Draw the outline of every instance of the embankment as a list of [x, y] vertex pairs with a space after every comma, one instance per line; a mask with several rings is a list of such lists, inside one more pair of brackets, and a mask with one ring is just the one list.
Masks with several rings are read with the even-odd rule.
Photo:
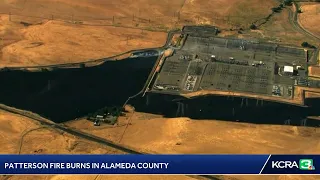
[[[245, 99], [237, 97], [217, 96], [201, 96], [189, 99], [181, 96], [148, 93], [143, 97], [138, 97], [129, 102], [134, 106], [136, 111], [146, 112], [154, 114], [160, 114], [169, 117], [180, 117], [182, 116], [200, 120], [203, 119], [212, 119], [228, 121], [236, 121], [260, 124], [275, 124], [279, 125], [288, 124], [295, 125], [316, 126], [320, 126], [320, 121], [309, 120], [307, 116], [319, 116], [320, 114], [318, 110], [320, 106], [319, 100], [308, 100], [307, 103], [310, 107], [303, 107], [280, 103], [253, 99]], [[305, 122], [306, 118], [308, 122]]]

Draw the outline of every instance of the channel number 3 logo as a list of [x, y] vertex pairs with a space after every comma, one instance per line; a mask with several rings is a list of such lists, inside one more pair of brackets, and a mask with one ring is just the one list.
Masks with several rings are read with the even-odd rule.
[[311, 159], [300, 159], [299, 164], [299, 169], [302, 170], [315, 170], [315, 167], [313, 165], [313, 160]]

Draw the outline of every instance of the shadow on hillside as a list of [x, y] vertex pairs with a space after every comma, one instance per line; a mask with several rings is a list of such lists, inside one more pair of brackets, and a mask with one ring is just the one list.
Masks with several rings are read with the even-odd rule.
[[[142, 89], [147, 78], [153, 67], [157, 57], [152, 57], [148, 58], [135, 58], [118, 61], [108, 61], [100, 66], [69, 69], [57, 69], [52, 71], [32, 72], [16, 70], [4, 71], [0, 71], [0, 80], [1, 84], [0, 93], [0, 103], [17, 108], [34, 112], [57, 123], [63, 122], [85, 116], [89, 113], [106, 106], [122, 106], [128, 97], [137, 93]], [[320, 121], [302, 120], [309, 116], [320, 116], [320, 99], [310, 99], [306, 101], [310, 108], [299, 107], [271, 102], [248, 99], [248, 101], [238, 98], [215, 96], [206, 96], [189, 99], [184, 98], [180, 96], [157, 94], [148, 94], [144, 97], [138, 97], [130, 101], [137, 111], [163, 115], [167, 117], [179, 117], [183, 116], [198, 120], [205, 119], [216, 119], [228, 121], [236, 121], [263, 124], [284, 124], [314, 126], [318, 126]], [[149, 95], [149, 105], [146, 105], [146, 99]]]
[[0, 80], [1, 84], [0, 93], [0, 103], [17, 108], [34, 112], [55, 122], [63, 122], [87, 115], [88, 113], [93, 112], [100, 108], [107, 106], [122, 106], [129, 96], [136, 94], [142, 89], [147, 78], [153, 67], [157, 57], [150, 57], [148, 58], [135, 58], [118, 61], [108, 61], [101, 65], [93, 67], [66, 69], [57, 69], [53, 71], [41, 72], [31, 72], [15, 70], [0, 72]]
[[[265, 101], [258, 101], [253, 99], [243, 100], [241, 99], [243, 98], [215, 96], [205, 96], [189, 99], [177, 96], [170, 95], [148, 94], [149, 98], [149, 103], [147, 106], [147, 96], [129, 101], [135, 107], [136, 111], [145, 112], [164, 115], [166, 117], [189, 117], [196, 120], [209, 119], [217, 119], [217, 120], [245, 122], [259, 124], [267, 124], [284, 125], [282, 124], [299, 125], [315, 127], [320, 126], [320, 121], [307, 119], [307, 116], [311, 115], [316, 116], [320, 116], [319, 105], [320, 101], [312, 102], [307, 102], [313, 104], [312, 108], [301, 107]], [[180, 110], [179, 107], [178, 102], [183, 103], [184, 109], [180, 103]]]

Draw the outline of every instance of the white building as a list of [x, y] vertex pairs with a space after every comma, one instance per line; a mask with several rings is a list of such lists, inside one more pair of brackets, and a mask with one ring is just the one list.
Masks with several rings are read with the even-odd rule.
[[293, 75], [294, 69], [294, 67], [292, 66], [284, 66], [284, 74], [289, 75]]

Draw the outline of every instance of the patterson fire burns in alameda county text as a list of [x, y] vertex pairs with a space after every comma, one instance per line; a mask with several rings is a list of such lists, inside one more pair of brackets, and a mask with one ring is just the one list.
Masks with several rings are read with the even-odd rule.
[[6, 169], [168, 169], [169, 163], [25, 163], [19, 162], [21, 163], [4, 163], [5, 170]]

